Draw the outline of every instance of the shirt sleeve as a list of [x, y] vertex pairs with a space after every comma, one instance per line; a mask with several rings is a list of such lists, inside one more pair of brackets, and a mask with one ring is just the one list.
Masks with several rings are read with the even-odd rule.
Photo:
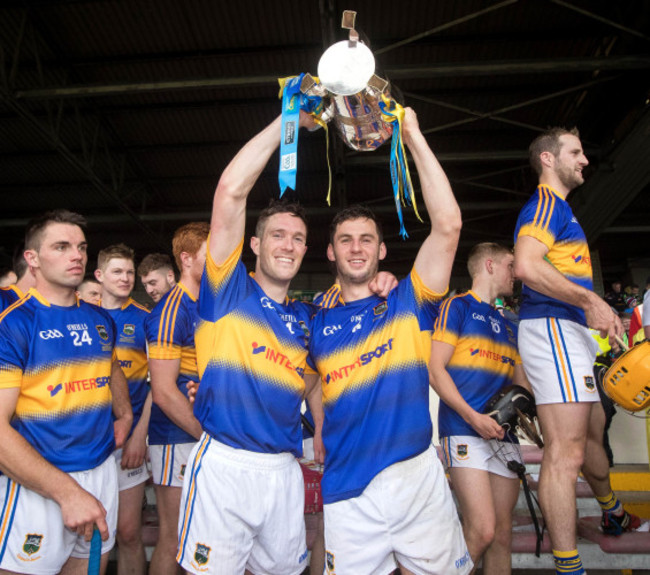
[[463, 307], [456, 298], [449, 298], [442, 304], [439, 315], [434, 326], [434, 331], [432, 337], [432, 341], [438, 341], [450, 344], [455, 348], [457, 346], [464, 318]]

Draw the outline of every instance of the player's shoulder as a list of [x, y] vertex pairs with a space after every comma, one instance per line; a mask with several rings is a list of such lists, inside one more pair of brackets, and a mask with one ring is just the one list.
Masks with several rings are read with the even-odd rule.
[[149, 309], [132, 298], [131, 297], [128, 301], [127, 309], [132, 313], [138, 316], [143, 316], [141, 317], [147, 316], [151, 313]]
[[10, 303], [5, 308], [0, 314], [0, 323], [10, 325], [16, 325], [27, 322], [32, 322], [35, 314], [35, 299], [32, 294], [29, 293], [21, 298], [17, 299]]

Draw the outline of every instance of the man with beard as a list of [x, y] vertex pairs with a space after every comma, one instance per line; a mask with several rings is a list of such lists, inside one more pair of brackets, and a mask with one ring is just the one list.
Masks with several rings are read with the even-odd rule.
[[447, 290], [461, 226], [461, 214], [445, 174], [419, 128], [415, 113], [408, 107], [403, 123], [404, 139], [414, 159], [432, 228], [419, 250], [410, 274], [385, 299], [375, 296], [367, 286], [387, 253], [380, 224], [368, 208], [355, 205], [338, 213], [331, 224], [328, 257], [335, 265], [343, 303], [315, 315], [309, 356], [321, 378], [324, 415], [325, 472], [321, 483], [324, 505], [327, 573], [388, 574], [399, 566], [403, 574], [467, 574], [473, 565], [466, 547], [456, 509], [441, 464], [431, 444], [432, 427], [429, 409], [429, 361], [433, 320], [437, 306]]
[[534, 391], [545, 444], [539, 484], [540, 503], [550, 534], [557, 574], [581, 574], [585, 572], [576, 546], [576, 513], [575, 484], [581, 468], [595, 493], [603, 510], [602, 526], [605, 533], [619, 534], [638, 525], [638, 518], [627, 514], [609, 486], [609, 466], [602, 443], [603, 415], [593, 373], [597, 345], [589, 333], [589, 327], [611, 336], [623, 333], [621, 323], [611, 307], [593, 291], [592, 268], [586, 237], [566, 200], [569, 193], [584, 182], [582, 171], [588, 164], [577, 131], [554, 128], [537, 137], [529, 147], [531, 165], [539, 175], [539, 186], [520, 213], [515, 230], [515, 275], [523, 281], [518, 343], [525, 371]]

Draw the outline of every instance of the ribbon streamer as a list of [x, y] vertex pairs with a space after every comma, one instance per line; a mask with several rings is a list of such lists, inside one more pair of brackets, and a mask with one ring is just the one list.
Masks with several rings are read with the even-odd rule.
[[408, 237], [403, 220], [402, 205], [413, 206], [417, 219], [422, 221], [418, 211], [410, 174], [403, 138], [403, 121], [405, 114], [404, 107], [382, 94], [379, 106], [382, 112], [382, 119], [387, 123], [393, 124], [393, 132], [391, 142], [390, 167], [395, 202], [400, 224], [400, 234], [403, 239], [407, 239]]

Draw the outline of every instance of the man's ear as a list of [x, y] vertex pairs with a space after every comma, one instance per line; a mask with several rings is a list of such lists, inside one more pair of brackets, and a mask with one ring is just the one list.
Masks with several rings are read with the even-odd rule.
[[387, 250], [386, 246], [384, 242], [381, 242], [379, 249], [379, 261], [384, 260], [387, 254]]
[[174, 283], [175, 279], [174, 273], [173, 270], [168, 270], [167, 275], [166, 273], [167, 281], [170, 285]]
[[333, 262], [335, 261], [335, 257], [333, 249], [333, 246], [330, 244], [328, 244], [327, 251], [327, 256], [329, 261]]
[[25, 250], [23, 255], [28, 264], [29, 268], [32, 269], [38, 266], [38, 255], [36, 250], [29, 249]]
[[260, 240], [257, 236], [252, 236], [250, 242], [250, 246], [253, 252], [256, 256], [259, 256], [259, 250]]
[[550, 167], [552, 167], [555, 159], [555, 156], [549, 151], [545, 151], [540, 154], [540, 160], [543, 166]]
[[98, 282], [102, 283], [103, 281], [103, 274], [102, 270], [98, 268], [94, 272], [94, 276], [97, 280]]

